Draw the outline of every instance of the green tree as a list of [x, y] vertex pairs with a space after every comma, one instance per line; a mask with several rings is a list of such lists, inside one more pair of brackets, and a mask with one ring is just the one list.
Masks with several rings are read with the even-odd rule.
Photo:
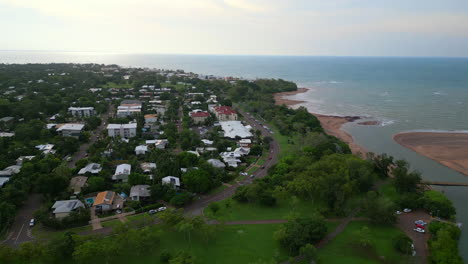
[[195, 169], [189, 171], [183, 175], [182, 180], [189, 191], [197, 193], [204, 193], [208, 192], [211, 188], [212, 184], [210, 177], [210, 175], [205, 171], [201, 169]]

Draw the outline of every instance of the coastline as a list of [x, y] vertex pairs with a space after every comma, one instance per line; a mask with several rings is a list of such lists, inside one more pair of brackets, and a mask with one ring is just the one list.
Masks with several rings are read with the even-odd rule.
[[449, 168], [468, 176], [468, 133], [438, 132], [401, 132], [403, 133], [398, 133], [393, 136], [393, 140], [404, 147], [409, 149], [423, 156], [433, 160]]
[[[354, 142], [354, 138], [347, 132], [341, 129], [344, 124], [355, 121], [361, 118], [357, 116], [341, 116], [325, 115], [321, 114], [311, 113], [318, 118], [323, 128], [327, 134], [334, 136], [340, 139], [348, 144], [353, 154], [357, 154], [365, 157], [368, 152], [368, 150], [362, 146], [359, 145]], [[285, 105], [289, 107], [302, 103], [305, 103], [305, 101], [295, 100], [285, 98], [286, 96], [290, 96], [307, 92], [310, 89], [306, 88], [298, 88], [298, 91], [286, 92], [278, 93], [274, 94], [275, 104], [280, 105]], [[374, 125], [374, 123], [362, 123], [362, 125]]]

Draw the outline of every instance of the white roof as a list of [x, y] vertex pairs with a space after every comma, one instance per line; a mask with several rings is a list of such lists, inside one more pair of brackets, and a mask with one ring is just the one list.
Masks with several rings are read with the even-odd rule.
[[57, 129], [57, 131], [67, 130], [80, 131], [84, 128], [85, 125], [83, 124], [67, 123], [68, 124], [64, 124]]
[[140, 164], [141, 169], [144, 171], [150, 171], [151, 169], [155, 169], [157, 167], [156, 164], [157, 163], [144, 162]]
[[0, 170], [0, 176], [10, 176], [19, 173], [21, 169], [21, 166], [17, 165], [11, 165], [13, 166], [9, 166], [2, 170]]
[[84, 174], [88, 172], [95, 174], [100, 172], [102, 169], [101, 165], [96, 163], [90, 163], [88, 164], [77, 173], [80, 174]]
[[68, 109], [69, 111], [73, 111], [88, 110], [94, 110], [94, 107], [69, 107]]
[[146, 140], [145, 144], [151, 145], [152, 144], [156, 144], [157, 140]]
[[10, 177], [0, 177], [0, 187], [3, 187], [4, 184], [9, 181]]
[[200, 140], [205, 144], [208, 145], [212, 145], [213, 143], [214, 142], [209, 140], [205, 139]]
[[214, 167], [219, 168], [224, 168], [227, 166], [224, 163], [217, 159], [208, 159], [210, 160], [206, 161]]
[[132, 186], [130, 192], [130, 197], [136, 197], [134, 196], [143, 197], [149, 197], [150, 195], [150, 186], [148, 185], [134, 185], [136, 186]]
[[136, 130], [137, 126], [137, 123], [132, 123], [128, 124], [108, 124], [107, 129], [117, 129], [124, 128], [122, 129], [129, 128], [127, 129], [135, 128]]
[[238, 143], [242, 143], [249, 144], [252, 142], [251, 139], [242, 139], [238, 141], [240, 142]]
[[220, 124], [224, 132], [224, 136], [230, 138], [236, 138], [237, 136], [241, 138], [246, 138], [251, 137], [253, 136], [249, 129], [246, 128], [241, 122], [242, 121], [221, 121]]
[[72, 211], [77, 208], [81, 207], [84, 208], [84, 204], [79, 200], [75, 199], [76, 200], [68, 200], [56, 201], [52, 207], [52, 209], [56, 209], [53, 212], [54, 214], [59, 213], [68, 213]]
[[162, 179], [162, 184], [174, 184], [174, 186], [180, 186], [180, 179], [177, 177], [171, 176], [167, 176], [163, 178]]
[[14, 133], [4, 132], [0, 132], [0, 137], [12, 137], [16, 134]]
[[198, 157], [201, 155], [196, 151], [186, 151], [186, 152], [196, 155]]
[[131, 165], [129, 164], [121, 164], [116, 167], [115, 174], [113, 175], [120, 175], [125, 174], [127, 175], [131, 173]]
[[148, 151], [148, 147], [145, 145], [140, 145], [135, 147], [135, 151], [146, 151], [144, 152]]

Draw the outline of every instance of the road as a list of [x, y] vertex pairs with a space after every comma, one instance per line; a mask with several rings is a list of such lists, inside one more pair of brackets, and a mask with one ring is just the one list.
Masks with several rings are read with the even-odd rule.
[[34, 212], [40, 208], [41, 202], [41, 198], [39, 194], [30, 194], [28, 198], [22, 207], [18, 211], [13, 224], [10, 228], [6, 239], [2, 242], [9, 246], [15, 247], [19, 246], [19, 244], [33, 240], [29, 224]]
[[[185, 215], [203, 215], [203, 209], [211, 203], [218, 201], [223, 200], [232, 196], [235, 192], [238, 187], [244, 185], [252, 183], [253, 179], [248, 178], [231, 186], [218, 193], [211, 195], [207, 196], [203, 196], [185, 208]], [[246, 122], [254, 128], [260, 130], [263, 137], [267, 136], [272, 137], [273, 140], [270, 143], [270, 155], [271, 159], [267, 159], [263, 165], [264, 169], [259, 169], [253, 173], [254, 178], [261, 178], [266, 176], [268, 169], [275, 165], [278, 161], [280, 149], [278, 142], [273, 138], [271, 133], [252, 117], [248, 115], [243, 111], [239, 109], [236, 109], [237, 112], [241, 114], [244, 118]]]
[[[15, 247], [24, 242], [32, 241], [34, 238], [31, 233], [31, 229], [28, 224], [33, 217], [34, 212], [41, 208], [41, 198], [39, 194], [30, 194], [24, 205], [18, 210], [15, 220], [8, 233], [6, 240], [3, 241], [4, 244]], [[79, 150], [73, 154], [73, 158], [68, 164], [68, 168], [74, 168], [77, 161], [84, 158], [90, 145], [91, 145], [97, 141], [102, 130], [106, 128], [108, 116], [113, 112], [113, 107], [109, 105], [108, 111], [101, 117], [103, 121], [101, 125], [96, 129], [91, 137], [89, 142], [80, 146]]]
[[109, 116], [113, 113], [114, 109], [112, 105], [110, 105], [107, 112], [102, 115], [101, 118], [102, 121], [100, 126], [96, 128], [92, 134], [89, 140], [89, 142], [81, 145], [78, 151], [73, 154], [72, 160], [68, 163], [68, 167], [71, 168], [75, 168], [77, 162], [80, 160], [85, 158], [87, 153], [88, 148], [98, 140], [100, 136], [102, 131], [107, 127], [108, 121]]

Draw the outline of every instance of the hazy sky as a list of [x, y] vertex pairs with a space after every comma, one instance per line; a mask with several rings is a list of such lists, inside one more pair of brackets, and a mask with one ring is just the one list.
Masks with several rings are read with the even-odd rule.
[[468, 56], [468, 0], [183, 0], [0, 0], [0, 50], [42, 50], [157, 53], [290, 55], [418, 56]]

